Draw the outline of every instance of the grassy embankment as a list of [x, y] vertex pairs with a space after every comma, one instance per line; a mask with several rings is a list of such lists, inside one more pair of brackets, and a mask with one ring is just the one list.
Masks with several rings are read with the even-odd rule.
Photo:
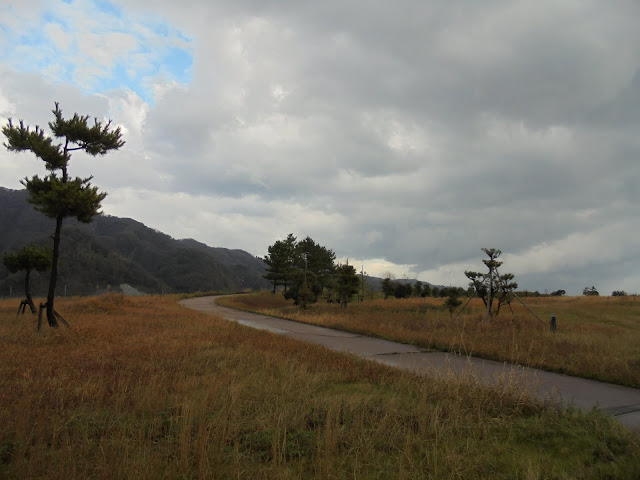
[[35, 320], [29, 316], [15, 318], [16, 301], [0, 300], [0, 478], [30, 479], [117, 478], [352, 478], [516, 478], [638, 478], [640, 474], [640, 449], [638, 440], [616, 422], [596, 412], [586, 415], [573, 411], [559, 411], [537, 404], [508, 385], [486, 389], [470, 379], [427, 379], [191, 311], [176, 304], [176, 297], [127, 298], [113, 294], [89, 299], [58, 299], [57, 306], [74, 328], [35, 332]]
[[[337, 305], [318, 303], [303, 311], [284, 299], [281, 294], [264, 293], [220, 299], [219, 303], [238, 308], [354, 332], [371, 335], [424, 347], [456, 352], [525, 365], [640, 388], [640, 297], [553, 297], [524, 299], [527, 304], [545, 323], [540, 322], [521, 305], [513, 302], [514, 316], [505, 306], [497, 318], [486, 324], [484, 308], [480, 299], [474, 299], [455, 321], [451, 321], [449, 313], [442, 306], [444, 299], [406, 299], [370, 300], [360, 303], [351, 303], [345, 311]], [[549, 332], [548, 320], [550, 312], [557, 315], [558, 326], [555, 335]]]

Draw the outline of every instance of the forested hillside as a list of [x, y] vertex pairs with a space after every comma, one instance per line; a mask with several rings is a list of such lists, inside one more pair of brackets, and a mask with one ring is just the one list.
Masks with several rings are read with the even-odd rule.
[[[127, 284], [145, 293], [160, 293], [217, 290], [228, 291], [247, 288], [257, 289], [269, 287], [263, 277], [265, 266], [263, 261], [244, 251], [210, 247], [192, 239], [178, 240], [131, 219], [100, 215], [89, 225], [70, 220], [64, 223], [58, 285], [58, 294], [79, 295], [95, 294], [108, 289], [118, 289], [121, 284]], [[14, 251], [26, 243], [49, 245], [55, 222], [36, 211], [26, 200], [26, 190], [11, 190], [0, 187], [0, 252]], [[23, 273], [10, 274], [0, 263], [0, 296], [8, 295], [12, 286], [14, 296], [22, 290]], [[39, 296], [45, 293], [49, 275], [34, 272], [32, 278], [33, 294]]]

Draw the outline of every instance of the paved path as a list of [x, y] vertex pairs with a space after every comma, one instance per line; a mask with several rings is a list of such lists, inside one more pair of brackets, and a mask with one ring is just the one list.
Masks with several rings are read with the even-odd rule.
[[581, 378], [461, 355], [429, 351], [413, 346], [293, 321], [240, 311], [217, 305], [214, 297], [201, 297], [179, 301], [183, 306], [203, 312], [215, 314], [225, 319], [304, 341], [322, 345], [333, 350], [350, 353], [362, 358], [371, 359], [390, 366], [423, 374], [440, 375], [451, 373], [470, 373], [487, 383], [494, 383], [510, 375], [514, 376], [538, 398], [556, 400], [586, 410], [596, 407], [613, 416], [636, 433], [640, 433], [640, 390]]

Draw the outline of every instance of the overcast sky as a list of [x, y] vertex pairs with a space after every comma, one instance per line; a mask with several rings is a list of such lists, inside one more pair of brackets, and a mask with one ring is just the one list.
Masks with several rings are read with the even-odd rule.
[[[239, 248], [263, 257], [269, 244], [288, 235], [309, 236], [375, 276], [387, 271], [437, 284], [467, 285], [464, 269], [482, 270], [482, 246], [502, 249], [505, 271], [513, 272], [522, 289], [579, 292], [592, 284], [609, 296], [614, 289], [640, 293], [640, 220], [638, 205], [640, 175], [640, 3], [635, 0], [484, 1], [370, 0], [307, 2], [284, 0], [126, 0], [4, 0], [0, 9], [0, 123], [10, 117], [46, 127], [56, 100], [67, 115], [75, 112], [112, 120], [124, 130], [125, 147], [98, 159], [75, 154], [70, 165], [71, 175], [94, 175], [94, 183], [109, 194], [102, 206], [106, 214], [133, 218], [177, 238], [190, 237], [216, 247]], [[18, 189], [22, 177], [45, 173], [41, 160], [0, 149], [0, 186]]]

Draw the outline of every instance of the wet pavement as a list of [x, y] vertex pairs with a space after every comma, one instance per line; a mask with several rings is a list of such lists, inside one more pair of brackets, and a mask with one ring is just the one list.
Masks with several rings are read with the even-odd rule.
[[247, 326], [268, 331], [292, 338], [321, 345], [336, 351], [348, 353], [379, 362], [392, 367], [432, 376], [458, 374], [469, 374], [488, 384], [515, 380], [538, 398], [573, 405], [586, 411], [596, 407], [611, 415], [636, 433], [640, 433], [640, 390], [597, 381], [462, 355], [430, 351], [413, 346], [289, 320], [240, 311], [217, 305], [214, 297], [200, 297], [179, 301], [183, 306], [206, 313], [211, 313]]

